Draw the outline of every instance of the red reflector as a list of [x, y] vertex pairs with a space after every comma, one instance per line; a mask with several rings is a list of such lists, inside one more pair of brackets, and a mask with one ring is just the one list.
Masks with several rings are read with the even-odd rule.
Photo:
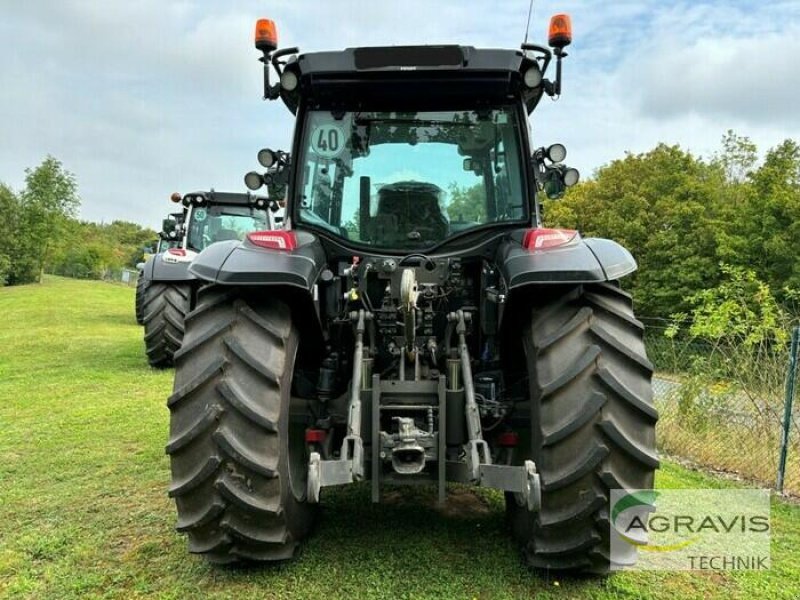
[[319, 429], [307, 429], [305, 433], [305, 439], [306, 443], [323, 443], [326, 437], [326, 431]]
[[538, 228], [528, 230], [523, 237], [523, 246], [529, 250], [540, 250], [552, 248], [568, 244], [574, 241], [578, 238], [578, 232], [575, 230], [559, 229]]
[[177, 248], [171, 248], [167, 250], [167, 252], [174, 255], [184, 257], [186, 256], [186, 251], [185, 249]]
[[505, 447], [516, 447], [519, 442], [519, 435], [515, 432], [505, 432], [498, 435], [497, 442], [498, 446]]
[[260, 247], [281, 250], [294, 250], [297, 246], [297, 240], [294, 232], [288, 231], [277, 230], [275, 231], [263, 231], [248, 233], [247, 238], [250, 243]]

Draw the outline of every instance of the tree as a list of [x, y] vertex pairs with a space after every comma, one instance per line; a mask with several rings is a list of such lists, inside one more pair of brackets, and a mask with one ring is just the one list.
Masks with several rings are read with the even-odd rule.
[[0, 287], [13, 281], [13, 261], [17, 240], [17, 224], [19, 213], [19, 202], [13, 191], [5, 185], [0, 182]]
[[73, 277], [100, 279], [107, 275], [109, 271], [118, 271], [126, 267], [133, 267], [142, 260], [144, 246], [151, 243], [156, 236], [155, 232], [148, 228], [144, 228], [137, 224], [123, 221], [115, 221], [109, 224], [100, 224], [67, 219], [59, 234], [59, 239], [68, 243], [56, 245], [47, 266], [53, 273]]
[[740, 228], [750, 264], [757, 265], [757, 272], [775, 291], [787, 286], [800, 288], [800, 266], [797, 261], [800, 250], [800, 146], [792, 140], [787, 140], [767, 152], [763, 165], [751, 175], [752, 189], [746, 215], [740, 220]]
[[80, 203], [75, 176], [70, 172], [64, 169], [60, 161], [49, 155], [36, 169], [26, 169], [26, 186], [21, 195], [21, 212], [20, 245], [29, 261], [33, 259], [33, 264], [27, 264], [20, 274], [20, 282], [41, 280], [46, 265], [57, 243], [59, 232], [64, 229], [68, 219], [75, 217]]
[[470, 187], [459, 187], [456, 183], [452, 183], [448, 190], [450, 198], [446, 208], [450, 221], [461, 222], [475, 222], [482, 223], [486, 221], [486, 200], [484, 183], [480, 183]]
[[144, 228], [138, 224], [130, 222], [117, 220], [106, 226], [105, 225], [106, 236], [115, 247], [117, 247], [122, 266], [134, 267], [142, 259], [143, 247], [152, 243], [152, 240], [157, 239], [157, 233], [149, 228]]
[[640, 269], [630, 282], [641, 315], [664, 316], [689, 308], [687, 298], [695, 292], [715, 283], [719, 275], [716, 238], [713, 234], [714, 210], [718, 203], [720, 171], [678, 147], [661, 144], [651, 151], [636, 155], [630, 154], [599, 169], [592, 180], [570, 189], [564, 199], [545, 202], [545, 220], [548, 226], [577, 228], [586, 235], [614, 239], [630, 250], [638, 261]]
[[714, 155], [712, 162], [720, 166], [727, 182], [732, 184], [745, 182], [752, 172], [756, 164], [758, 157], [757, 146], [747, 136], [740, 136], [732, 130], [728, 130], [722, 137], [722, 150]]
[[[723, 280], [715, 287], [699, 291], [690, 297], [688, 302], [692, 305], [689, 332], [693, 337], [735, 345], [740, 344], [749, 347], [772, 342], [785, 343], [788, 339], [787, 325], [788, 318], [767, 285], [758, 279], [753, 270], [724, 264], [720, 264]], [[673, 315], [675, 319], [673, 330], [687, 317], [683, 314]]]

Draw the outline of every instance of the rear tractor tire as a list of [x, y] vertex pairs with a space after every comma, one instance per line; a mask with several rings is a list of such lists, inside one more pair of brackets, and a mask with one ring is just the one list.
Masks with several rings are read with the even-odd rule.
[[653, 406], [651, 380], [653, 369], [645, 354], [642, 324], [633, 317], [631, 297], [612, 283], [576, 286], [560, 292], [534, 306], [524, 340], [531, 399], [531, 456], [538, 468], [542, 486], [541, 512], [531, 513], [511, 495], [506, 496], [507, 513], [514, 535], [522, 542], [528, 563], [536, 568], [597, 573], [606, 573], [614, 566], [632, 564], [636, 559], [635, 548], [612, 565], [610, 554], [609, 503], [611, 489], [651, 489], [659, 463], [656, 455], [655, 426], [658, 416]]
[[145, 291], [147, 286], [144, 274], [140, 272], [137, 279], [135, 298], [135, 311], [136, 321], [138, 325], [144, 325], [144, 301]]
[[188, 535], [189, 552], [201, 554], [214, 563], [260, 562], [289, 560], [313, 524], [318, 506], [307, 503], [307, 455], [304, 435], [305, 423], [289, 421], [290, 391], [299, 338], [288, 306], [273, 298], [249, 299], [235, 290], [210, 285], [200, 291], [197, 308], [186, 318], [186, 334], [183, 347], [177, 352], [174, 391], [168, 402], [170, 413], [170, 438], [166, 450], [170, 457], [172, 480], [169, 494], [175, 501], [178, 515], [177, 530]]
[[184, 324], [185, 318], [191, 307], [192, 297], [192, 284], [178, 283], [164, 283], [150, 282], [144, 291], [143, 312], [144, 335], [145, 349], [149, 364], [156, 368], [167, 368], [172, 366], [174, 354], [180, 349], [184, 335]]

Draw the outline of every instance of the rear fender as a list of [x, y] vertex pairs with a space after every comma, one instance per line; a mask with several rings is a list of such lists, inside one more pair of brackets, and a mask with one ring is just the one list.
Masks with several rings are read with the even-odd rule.
[[150, 280], [152, 279], [154, 264], [154, 256], [149, 256], [143, 264], [140, 270], [140, 278], [146, 280]]
[[520, 242], [512, 237], [501, 245], [498, 251], [498, 263], [505, 286], [508, 292], [530, 285], [555, 284], [575, 284], [610, 281], [619, 279], [637, 270], [636, 262], [628, 250], [612, 240], [596, 238], [580, 239], [576, 242], [565, 246], [533, 251], [524, 248]]
[[322, 340], [322, 329], [315, 300], [315, 285], [326, 264], [326, 255], [317, 238], [309, 233], [297, 232], [298, 247], [291, 251], [267, 249], [255, 246], [246, 241], [230, 241], [213, 244], [204, 250], [194, 259], [189, 270], [194, 277], [207, 282], [225, 286], [235, 286], [259, 294], [261, 288], [272, 297], [279, 297], [292, 308], [294, 320], [300, 331], [301, 339], [310, 336], [315, 343]]
[[319, 276], [326, 263], [326, 255], [317, 238], [309, 233], [297, 232], [298, 247], [292, 251], [267, 249], [253, 245], [248, 242], [230, 241], [213, 244], [200, 253], [191, 264], [190, 271], [194, 276], [212, 283], [223, 285], [252, 286], [285, 286], [297, 288], [311, 294]]
[[615, 281], [637, 270], [637, 265], [630, 252], [614, 241], [596, 238], [580, 239], [569, 245], [542, 250], [530, 251], [522, 246], [522, 237], [512, 238], [502, 243], [498, 250], [497, 261], [502, 281], [501, 287], [507, 299], [499, 311], [500, 342], [504, 348], [503, 355], [511, 362], [507, 366], [510, 370], [526, 368], [523, 363], [516, 364], [524, 354], [520, 333], [530, 325], [531, 308], [545, 299], [562, 295], [566, 288], [577, 285]]
[[143, 274], [148, 281], [159, 282], [191, 282], [196, 279], [189, 271], [189, 263], [185, 262], [179, 263], [170, 263], [163, 260], [163, 253], [152, 256], [148, 259], [144, 265]]

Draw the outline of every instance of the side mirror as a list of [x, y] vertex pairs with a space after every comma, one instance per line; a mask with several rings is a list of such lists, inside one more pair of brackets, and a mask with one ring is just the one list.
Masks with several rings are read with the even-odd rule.
[[463, 162], [464, 171], [471, 172], [477, 176], [482, 176], [484, 172], [484, 165], [481, 161], [470, 158], [466, 158]]
[[562, 198], [566, 190], [566, 186], [559, 170], [553, 168], [549, 168], [546, 173], [543, 185], [544, 191], [548, 198], [553, 199]]
[[562, 163], [567, 154], [566, 147], [562, 144], [553, 144], [546, 148], [542, 147], [535, 150], [531, 158], [539, 189], [543, 190], [548, 198], [554, 199], [561, 198], [569, 187], [576, 185], [581, 177], [578, 170], [567, 166]]
[[557, 199], [563, 197], [567, 188], [574, 186], [579, 182], [580, 175], [577, 169], [568, 167], [564, 165], [555, 165], [553, 166], [545, 167], [545, 171], [542, 184], [545, 194], [551, 199]]

